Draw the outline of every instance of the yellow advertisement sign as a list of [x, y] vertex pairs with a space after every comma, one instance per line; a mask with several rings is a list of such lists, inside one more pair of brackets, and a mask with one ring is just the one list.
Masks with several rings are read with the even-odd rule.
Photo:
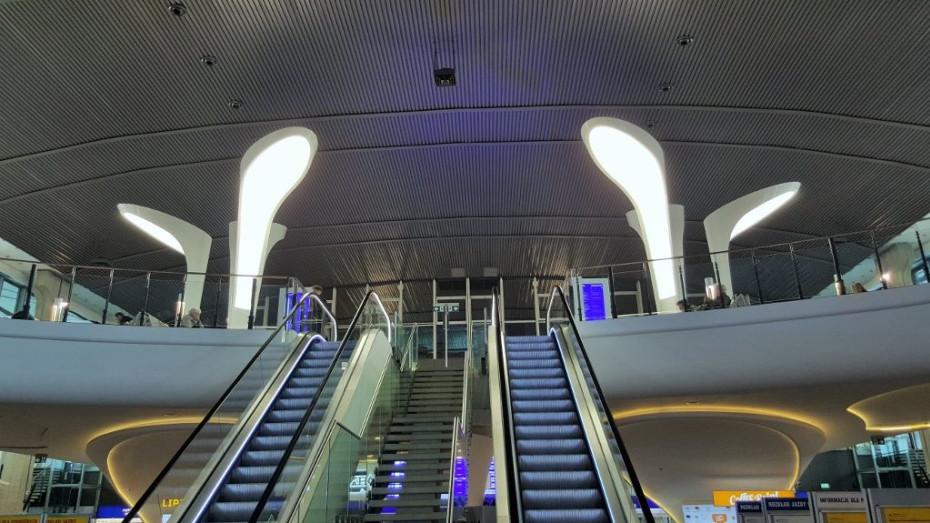
[[40, 514], [26, 514], [22, 515], [0, 515], [0, 523], [41, 523], [42, 515]]
[[825, 523], [867, 523], [867, 514], [864, 512], [823, 512]]
[[786, 490], [774, 490], [770, 491], [713, 491], [714, 505], [724, 507], [734, 506], [737, 501], [759, 501], [765, 498], [793, 498], [795, 494], [794, 491]]
[[888, 507], [882, 509], [884, 523], [930, 523], [930, 508], [926, 507]]
[[46, 523], [89, 523], [89, 519], [90, 519], [88, 515], [46, 515]]

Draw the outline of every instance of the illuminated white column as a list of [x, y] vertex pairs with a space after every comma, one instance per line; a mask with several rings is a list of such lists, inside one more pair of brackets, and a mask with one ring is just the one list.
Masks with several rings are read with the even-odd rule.
[[660, 145], [649, 133], [631, 123], [614, 118], [598, 117], [586, 121], [582, 127], [582, 137], [589, 153], [602, 172], [618, 186], [631, 201], [636, 212], [648, 259], [657, 261], [650, 263], [650, 271], [658, 303], [676, 302], [678, 285], [673, 260], [672, 237], [666, 188], [664, 154]]
[[125, 219], [166, 246], [184, 255], [186, 263], [186, 272], [199, 274], [187, 274], [184, 290], [185, 309], [200, 308], [206, 272], [212, 243], [212, 239], [209, 234], [195, 226], [178, 218], [150, 208], [129, 204], [118, 204], [117, 208]]
[[[253, 274], [259, 275], [263, 274], [266, 260], [271, 249], [285, 237], [287, 228], [281, 224], [273, 223], [270, 229], [268, 239], [261, 256], [257, 271]], [[229, 305], [229, 315], [227, 319], [228, 328], [246, 328], [250, 308], [243, 309]], [[231, 264], [231, 274], [249, 274], [239, 272], [236, 262], [238, 222], [230, 222], [229, 227], [230, 256]], [[236, 303], [237, 292], [245, 292], [247, 301], [252, 293], [252, 279], [250, 276], [248, 286], [241, 288], [235, 285], [230, 285], [229, 294], [229, 304]], [[258, 283], [260, 289], [261, 281], [260, 277]], [[249, 306], [253, 305], [250, 301]]]
[[230, 231], [231, 258], [230, 263], [233, 274], [243, 275], [233, 277], [230, 293], [229, 316], [229, 327], [242, 326], [241, 318], [247, 318], [250, 305], [253, 276], [261, 276], [268, 253], [273, 245], [283, 237], [286, 230], [283, 226], [273, 226], [273, 220], [282, 203], [305, 176], [312, 162], [318, 147], [317, 137], [312, 131], [299, 127], [289, 127], [270, 133], [259, 140], [246, 151], [240, 165], [241, 179], [237, 226]]
[[730, 296], [734, 294], [728, 255], [730, 241], [744, 231], [760, 222], [789, 201], [796, 195], [800, 187], [800, 182], [788, 182], [759, 190], [734, 200], [719, 208], [705, 218], [704, 225], [709, 252], [722, 252], [711, 256], [720, 274], [720, 282]]
[[[684, 207], [680, 205], [669, 205], [669, 215], [672, 244], [672, 252], [675, 259], [674, 263], [676, 294], [671, 298], [660, 299], [657, 292], [654, 293], [659, 312], [678, 312], [677, 303], [684, 294], [681, 287], [681, 282], [684, 274], [679, 272], [683, 268], [682, 257], [684, 255], [683, 248], [684, 222]], [[625, 214], [629, 224], [642, 238], [642, 232], [637, 211], [633, 210]], [[655, 269], [650, 264], [650, 272]], [[655, 286], [652, 287], [656, 291]]]

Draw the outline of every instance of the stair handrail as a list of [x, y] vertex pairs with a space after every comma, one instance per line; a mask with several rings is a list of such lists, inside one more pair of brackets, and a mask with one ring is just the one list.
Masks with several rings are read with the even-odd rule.
[[[343, 339], [323, 377], [319, 388], [296, 429], [257, 504], [249, 519], [249, 523], [254, 523], [258, 521], [267, 503], [271, 496], [288, 460], [289, 460], [299, 441], [300, 437], [311, 417], [314, 409], [320, 398], [327, 382], [332, 375], [342, 354], [345, 350], [369, 300], [374, 299], [384, 314], [387, 324], [387, 332], [390, 333], [391, 327], [390, 319], [386, 313], [380, 299], [375, 291], [369, 291], [364, 298], [356, 312]], [[279, 521], [281, 513], [277, 515]]]
[[316, 303], [320, 305], [321, 309], [328, 317], [332, 326], [332, 341], [339, 341], [338, 334], [338, 326], [337, 321], [335, 317], [327, 307], [325, 303], [317, 294], [313, 292], [309, 292], [308, 294], [311, 300], [315, 301]]
[[[255, 363], [294, 316], [299, 308], [312, 293], [307, 293], [297, 301], [286, 316], [280, 321], [278, 325], [234, 379], [175, 453], [126, 514], [121, 523], [130, 523], [170, 471], [213, 416], [229, 397], [232, 392]], [[293, 350], [297, 350], [300, 344], [296, 344]]]
[[647, 498], [636, 473], [630, 456], [622, 439], [602, 389], [594, 372], [594, 368], [582, 341], [570, 308], [561, 287], [557, 285], [552, 290], [547, 311], [547, 332], [551, 329], [550, 322], [550, 314], [553, 303], [559, 299], [565, 311], [574, 335], [574, 339], [577, 343], [577, 348], [589, 370], [590, 379], [596, 390], [599, 402], [606, 415], [609, 427], [615, 439], [635, 493], [640, 502], [640, 506], [646, 523], [656, 523], [648, 503]]
[[[417, 345], [411, 342], [416, 338], [418, 343], [418, 333], [419, 325], [418, 323], [414, 323], [411, 328], [412, 328], [412, 334], [408, 337], [403, 356], [399, 365], [399, 369], [402, 371], [406, 370], [406, 366], [410, 360], [411, 349], [411, 345]], [[418, 346], [417, 348], [413, 350], [418, 350]]]
[[459, 444], [459, 437], [460, 433], [464, 434], [465, 429], [460, 418], [456, 416], [453, 423], [453, 435], [450, 456], [450, 465], [448, 485], [447, 508], [446, 523], [453, 523], [454, 511], [454, 491], [455, 469], [457, 454], [457, 448]]
[[[505, 345], [506, 338], [503, 317], [503, 304], [497, 301], [498, 291], [496, 287], [492, 292], [492, 318], [497, 327], [497, 351], [499, 382], [500, 389], [503, 393], [502, 410], [502, 417], [505, 433], [508, 439], [504, 445], [506, 457], [504, 467], [509, 480], [507, 492], [510, 512], [508, 516], [513, 521], [523, 522], [522, 502], [520, 494], [518, 466], [515, 445], [515, 436], [513, 425], [511, 395]], [[516, 510], [516, 519], [512, 516]]]

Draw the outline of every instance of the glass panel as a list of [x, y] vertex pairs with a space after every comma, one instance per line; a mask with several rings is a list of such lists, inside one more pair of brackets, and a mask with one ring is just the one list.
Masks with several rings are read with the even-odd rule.
[[164, 516], [171, 514], [175, 508], [173, 503], [162, 503], [162, 500], [195, 499], [198, 492], [191, 487], [200, 487], [213, 471], [223, 454], [220, 449], [226, 449], [245, 427], [245, 422], [264, 397], [264, 392], [274, 376], [283, 371], [282, 364], [305, 339], [304, 335], [282, 329], [274, 331], [259, 350], [257, 358], [247, 367], [228, 395], [209, 418], [205, 420], [204, 425], [163, 478], [154, 486], [154, 490], [141, 508], [143, 519], [162, 520]]
[[[316, 498], [301, 498], [298, 502], [299, 511], [307, 510], [308, 503], [323, 503], [318, 510], [316, 504], [311, 512], [318, 517], [320, 509], [333, 514], [342, 513], [346, 508], [350, 477], [355, 470], [360, 457], [351, 458], [360, 448], [369, 449], [372, 445], [364, 444], [359, 447], [340, 436], [339, 425], [323, 427], [317, 422], [309, 424], [309, 420], [324, 420], [330, 401], [314, 401], [301, 423], [297, 445], [291, 453], [275, 484], [271, 486], [271, 499], [282, 500], [287, 498], [293, 493], [301, 493], [310, 490]], [[345, 373], [355, 345], [365, 333], [372, 329], [378, 329], [390, 337], [392, 329], [385, 312], [376, 294], [370, 293], [366, 298], [352, 325], [343, 339], [332, 364], [319, 387], [319, 391], [314, 399], [331, 397]], [[384, 380], [376, 404], [376, 412], [369, 420], [386, 432], [389, 421], [397, 401], [394, 395], [398, 390], [395, 376]], [[266, 521], [278, 518], [278, 507], [263, 507], [260, 520]], [[298, 482], [307, 466], [312, 470], [309, 489], [298, 488]], [[391, 415], [381, 413], [377, 405], [389, 405]], [[336, 490], [327, 488], [321, 491], [311, 484], [316, 481]], [[376, 434], [378, 443], [384, 440], [385, 432]], [[366, 429], [363, 434], [354, 436], [363, 440], [370, 430]], [[324, 438], [319, 447], [315, 445], [319, 437]], [[319, 495], [328, 496], [322, 500], [317, 499]], [[389, 366], [389, 375], [396, 368]], [[338, 461], [329, 463], [330, 456]]]

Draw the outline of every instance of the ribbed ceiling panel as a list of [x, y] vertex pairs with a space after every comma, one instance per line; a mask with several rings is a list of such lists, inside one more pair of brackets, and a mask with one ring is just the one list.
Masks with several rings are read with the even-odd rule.
[[[702, 219], [719, 205], [759, 188], [788, 181], [802, 181], [801, 195], [782, 211], [737, 239], [734, 245], [753, 246], [912, 221], [930, 212], [930, 2], [841, 0], [809, 2], [550, 0], [244, 1], [188, 0], [185, 17], [169, 15], [164, 2], [131, 0], [103, 5], [60, 1], [0, 3], [0, 235], [44, 261], [87, 263], [99, 257], [128, 268], [182, 268], [180, 256], [146, 239], [119, 218], [115, 205], [124, 202], [149, 206], [186, 219], [216, 236], [210, 270], [228, 271], [228, 222], [235, 219], [241, 155], [259, 137], [290, 124], [314, 129], [321, 149], [305, 181], [294, 191], [276, 218], [291, 230], [270, 255], [268, 273], [295, 274], [305, 282], [340, 285], [448, 275], [453, 266], [478, 276], [484, 267], [498, 267], [504, 275], [558, 275], [573, 266], [642, 259], [642, 245], [623, 218], [631, 204], [594, 166], [579, 139], [580, 126], [592, 116], [615, 116], [646, 127], [665, 148], [670, 201], [686, 205], [686, 253], [704, 253]], [[437, 89], [432, 81], [433, 67], [456, 67], [457, 86]], [[408, 295], [415, 307], [428, 307], [428, 288]], [[695, 36], [689, 47], [675, 45], [682, 33]], [[213, 68], [198, 62], [204, 54], [218, 58]], [[244, 101], [242, 110], [228, 108], [231, 98]]]

